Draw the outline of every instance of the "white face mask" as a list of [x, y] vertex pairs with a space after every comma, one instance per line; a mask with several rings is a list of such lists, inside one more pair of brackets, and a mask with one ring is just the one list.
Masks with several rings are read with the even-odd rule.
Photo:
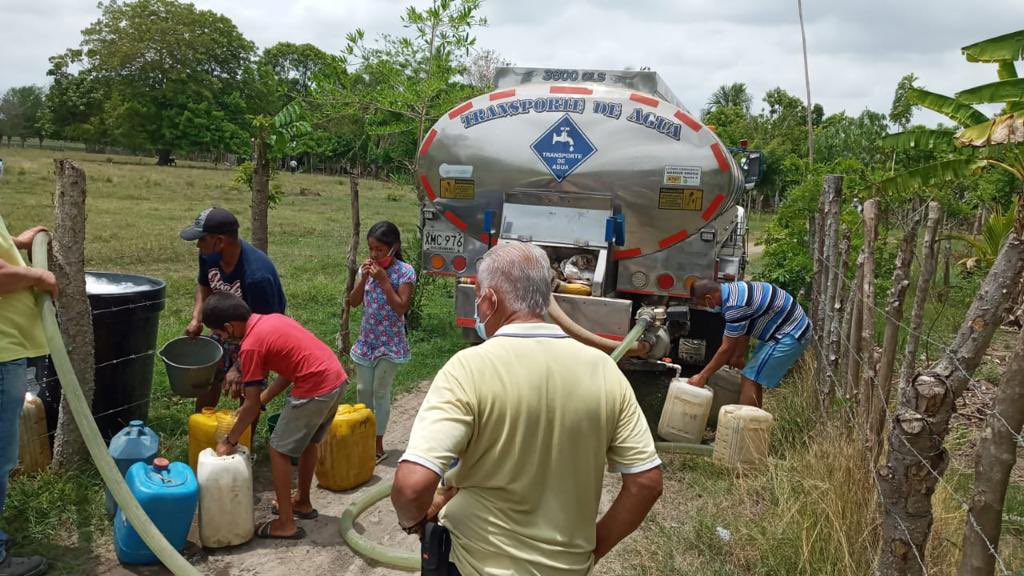
[[[479, 303], [484, 297], [483, 295], [474, 302], [474, 312], [475, 328], [477, 333], [481, 339], [485, 340], [489, 339], [486, 333], [486, 323], [493, 316], [494, 312], [485, 320], [481, 320], [479, 316]], [[495, 309], [496, 311], [496, 304]]]

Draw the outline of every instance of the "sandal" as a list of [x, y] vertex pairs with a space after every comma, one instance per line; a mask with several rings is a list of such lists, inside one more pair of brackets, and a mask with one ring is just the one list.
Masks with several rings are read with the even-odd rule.
[[306, 535], [305, 530], [300, 526], [297, 527], [296, 532], [290, 535], [274, 535], [271, 531], [272, 520], [269, 520], [258, 526], [256, 533], [257, 537], [265, 539], [302, 540]]
[[376, 456], [376, 464], [380, 464], [388, 458], [388, 453], [386, 452], [382, 452], [384, 453], [378, 453]]
[[[302, 512], [298, 511], [293, 508], [292, 516], [299, 519], [308, 520], [312, 520], [318, 518], [318, 512], [315, 508], [309, 512]], [[277, 504], [272, 504], [271, 511], [273, 515], [280, 515], [280, 513]]]

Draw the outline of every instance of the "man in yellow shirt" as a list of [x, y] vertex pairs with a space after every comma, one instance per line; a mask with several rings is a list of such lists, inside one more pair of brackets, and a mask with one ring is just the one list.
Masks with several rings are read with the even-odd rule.
[[[425, 574], [467, 575], [584, 575], [619, 542], [638, 527], [662, 492], [661, 464], [651, 434], [627, 380], [608, 355], [570, 339], [559, 327], [543, 322], [551, 292], [550, 262], [542, 249], [526, 243], [508, 243], [489, 250], [478, 269], [477, 330], [487, 340], [479, 346], [459, 352], [438, 373], [417, 416], [407, 449], [397, 469], [391, 497], [402, 528], [409, 532], [427, 530], [427, 548], [450, 531], [450, 563], [447, 548], [440, 550], [442, 563], [438, 570], [423, 569]], [[605, 463], [611, 471], [622, 473], [623, 488], [603, 519], [597, 520]], [[443, 529], [429, 523], [437, 513]], [[443, 476], [446, 488], [435, 491]]]
[[[7, 493], [9, 474], [18, 464], [18, 440], [20, 415], [26, 394], [26, 371], [27, 359], [48, 353], [33, 288], [47, 291], [56, 296], [57, 284], [52, 272], [27, 267], [19, 250], [29, 249], [36, 234], [46, 229], [42, 227], [32, 228], [13, 238], [0, 216], [0, 513], [2, 515]], [[0, 576], [38, 576], [47, 570], [46, 560], [40, 557], [15, 557], [7, 554], [11, 539], [0, 530]]]

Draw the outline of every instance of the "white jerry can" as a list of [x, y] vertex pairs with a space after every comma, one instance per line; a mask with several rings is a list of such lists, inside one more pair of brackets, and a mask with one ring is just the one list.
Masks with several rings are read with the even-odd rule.
[[253, 493], [253, 477], [248, 448], [239, 444], [236, 454], [219, 458], [212, 448], [205, 449], [199, 454], [197, 476], [199, 487], [199, 532], [202, 545], [208, 548], [222, 548], [246, 543], [254, 537], [255, 515]]
[[687, 378], [674, 378], [670, 383], [660, 420], [658, 428], [658, 435], [669, 441], [695, 444], [699, 444], [702, 440], [712, 404], [713, 395], [712, 391], [690, 385]]

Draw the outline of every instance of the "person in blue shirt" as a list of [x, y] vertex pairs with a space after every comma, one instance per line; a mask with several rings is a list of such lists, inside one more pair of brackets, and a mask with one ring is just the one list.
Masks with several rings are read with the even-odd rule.
[[[186, 335], [195, 339], [203, 333], [202, 309], [205, 299], [215, 292], [227, 292], [241, 298], [255, 314], [285, 313], [286, 300], [276, 268], [268, 256], [238, 236], [239, 224], [237, 218], [225, 208], [211, 207], [200, 213], [192, 224], [180, 232], [181, 239], [195, 241], [199, 252], [199, 270], [192, 318], [185, 331]], [[236, 389], [241, 385], [241, 370], [235, 361], [236, 351], [226, 348], [225, 361], [226, 374], [223, 384], [215, 383], [210, 390], [199, 395], [196, 400], [195, 410], [199, 412], [205, 407], [216, 407], [223, 388]]]
[[[720, 348], [701, 372], [689, 379], [690, 384], [700, 387], [705, 386], [709, 377], [727, 364], [742, 369], [740, 404], [761, 407], [763, 402], [763, 388], [776, 388], [784, 376], [800, 357], [811, 340], [812, 326], [802, 307], [788, 292], [777, 286], [763, 282], [740, 282], [720, 283], [708, 280], [699, 280], [692, 286], [692, 297], [694, 302], [709, 309], [720, 309], [725, 321], [724, 336]], [[759, 341], [750, 362], [746, 362], [745, 355], [750, 337]]]

